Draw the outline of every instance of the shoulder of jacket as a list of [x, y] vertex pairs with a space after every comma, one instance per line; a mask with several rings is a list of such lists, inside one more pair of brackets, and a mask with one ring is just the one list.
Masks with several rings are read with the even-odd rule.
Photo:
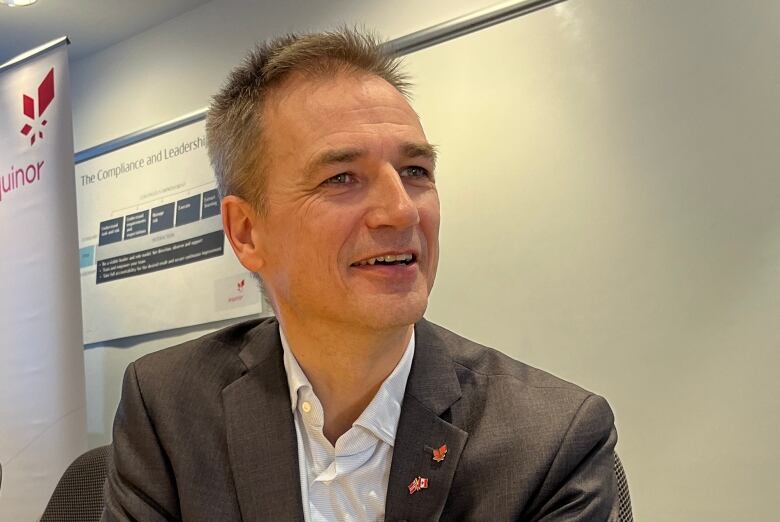
[[425, 321], [417, 324], [427, 330], [427, 335], [431, 335], [440, 341], [447, 350], [460, 373], [470, 373], [476, 378], [498, 380], [505, 384], [536, 388], [554, 388], [568, 391], [584, 399], [592, 393], [577, 385], [560, 378], [550, 373], [521, 362], [497, 350], [472, 341], [436, 324]]
[[134, 362], [136, 372], [139, 376], [148, 374], [160, 377], [170, 373], [180, 375], [190, 372], [213, 371], [217, 368], [227, 366], [243, 367], [239, 358], [238, 354], [256, 331], [261, 328], [277, 324], [275, 317], [266, 317], [241, 322], [180, 344], [145, 355]]

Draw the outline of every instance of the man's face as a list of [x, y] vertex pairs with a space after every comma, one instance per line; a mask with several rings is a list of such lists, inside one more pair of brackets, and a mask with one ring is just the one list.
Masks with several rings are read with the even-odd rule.
[[258, 221], [260, 273], [283, 321], [322, 321], [375, 330], [412, 324], [422, 317], [435, 276], [438, 259], [439, 201], [433, 178], [434, 157], [417, 116], [400, 92], [378, 77], [343, 73], [327, 79], [290, 78], [267, 102], [264, 112], [265, 150], [267, 214]]

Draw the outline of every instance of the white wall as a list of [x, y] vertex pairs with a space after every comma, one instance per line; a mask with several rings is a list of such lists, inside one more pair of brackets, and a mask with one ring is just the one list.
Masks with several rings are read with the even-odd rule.
[[780, 3], [752, 2], [738, 6], [724, 2], [571, 0], [551, 8], [412, 54], [406, 62], [419, 83], [414, 101], [430, 139], [441, 146], [437, 182], [442, 202], [441, 264], [427, 317], [482, 342], [605, 395], [615, 410], [619, 435], [618, 449], [628, 472], [637, 518], [650, 521], [695, 521], [776, 520], [780, 426], [780, 181], [780, 96], [780, 62], [770, 49], [780, 49]]
[[[419, 78], [415, 102], [431, 139], [442, 147], [439, 183], [443, 212], [441, 265], [428, 316], [445, 326], [606, 395], [616, 412], [621, 455], [627, 467], [638, 521], [700, 521], [773, 520], [780, 452], [776, 447], [780, 423], [775, 373], [780, 364], [780, 187], [778, 138], [780, 63], [773, 54], [780, 46], [780, 6], [770, 1], [749, 3], [648, 1], [571, 0], [565, 4], [409, 56], [409, 69]], [[225, 75], [255, 39], [285, 30], [327, 27], [342, 21], [364, 22], [391, 39], [488, 5], [484, 2], [310, 2], [261, 8], [255, 2], [216, 1], [73, 65], [75, 137], [78, 150], [205, 106]], [[91, 445], [107, 443], [124, 366], [144, 353], [205, 333], [220, 325], [206, 326], [90, 347], [86, 353]]]

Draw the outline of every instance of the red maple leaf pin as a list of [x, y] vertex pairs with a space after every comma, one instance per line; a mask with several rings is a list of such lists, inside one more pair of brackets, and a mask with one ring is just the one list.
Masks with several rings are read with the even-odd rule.
[[446, 456], [448, 449], [446, 443], [441, 446], [441, 447], [437, 449], [433, 449], [433, 459], [435, 462], [439, 462], [443, 461]]

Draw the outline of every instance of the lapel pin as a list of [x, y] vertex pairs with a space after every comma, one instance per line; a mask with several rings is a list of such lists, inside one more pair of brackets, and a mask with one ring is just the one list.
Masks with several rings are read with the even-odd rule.
[[437, 449], [433, 449], [433, 460], [436, 462], [441, 462], [445, 459], [448, 449], [446, 443], [441, 446], [441, 447]]
[[427, 489], [429, 484], [428, 478], [421, 477], [417, 476], [409, 485], [408, 488], [410, 495], [422, 489]]

